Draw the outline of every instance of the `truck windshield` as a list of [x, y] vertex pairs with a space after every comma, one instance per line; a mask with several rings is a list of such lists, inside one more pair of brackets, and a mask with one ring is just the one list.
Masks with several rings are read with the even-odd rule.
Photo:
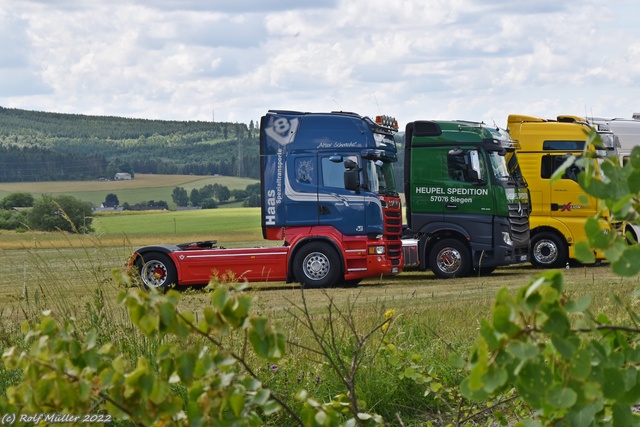
[[526, 186], [526, 183], [520, 169], [515, 151], [508, 150], [505, 155], [501, 155], [497, 152], [490, 152], [489, 155], [494, 177], [499, 180], [515, 182], [517, 186]]
[[506, 161], [504, 155], [500, 155], [498, 152], [492, 151], [494, 152], [489, 152], [489, 156], [491, 164], [493, 175], [496, 179], [503, 180], [509, 180], [510, 176]]
[[386, 195], [396, 195], [397, 191], [395, 183], [393, 164], [389, 162], [384, 162], [380, 160], [365, 160], [364, 163], [366, 171], [367, 182], [369, 191], [377, 194]]

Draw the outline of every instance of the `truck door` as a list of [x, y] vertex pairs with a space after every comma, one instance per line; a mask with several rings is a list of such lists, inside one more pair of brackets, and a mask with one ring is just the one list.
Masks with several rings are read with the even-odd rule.
[[436, 146], [434, 147], [414, 147], [412, 152], [410, 169], [411, 171], [411, 208], [412, 212], [418, 215], [423, 215], [431, 221], [442, 221], [443, 215], [448, 198], [447, 191], [444, 184], [450, 180], [448, 168], [448, 153], [452, 147], [444, 146]]
[[[592, 197], [587, 197], [588, 201], [586, 204], [582, 202], [580, 196], [585, 194], [578, 184], [577, 176], [582, 169], [574, 164], [568, 168], [562, 178], [551, 185], [550, 204], [550, 215], [565, 222], [574, 220], [583, 222], [586, 217], [595, 215], [597, 208], [595, 201]], [[542, 157], [542, 178], [550, 179], [552, 175], [564, 162], [567, 158], [567, 154], [563, 155], [547, 155]]]
[[285, 210], [286, 226], [310, 226], [317, 225], [319, 220], [318, 191], [318, 161], [315, 154], [305, 154], [296, 155], [290, 155], [286, 170], [286, 176], [283, 178], [285, 183], [284, 188], [287, 202], [285, 205]]
[[[365, 196], [367, 192], [360, 188], [354, 190], [345, 188], [345, 172], [351, 169], [357, 168], [359, 180], [361, 182], [362, 168], [361, 159], [356, 155], [321, 155], [319, 159], [320, 167], [320, 177], [318, 191], [318, 203], [319, 225], [332, 226], [344, 234], [348, 235], [363, 234], [366, 230], [365, 205]], [[378, 198], [373, 198], [379, 203]]]

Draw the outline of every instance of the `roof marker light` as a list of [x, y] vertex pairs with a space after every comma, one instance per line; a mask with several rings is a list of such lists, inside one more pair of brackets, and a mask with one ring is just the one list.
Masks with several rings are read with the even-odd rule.
[[397, 130], [399, 129], [398, 123], [396, 119], [396, 118], [390, 116], [384, 115], [380, 115], [375, 117], [375, 122], [379, 125]]

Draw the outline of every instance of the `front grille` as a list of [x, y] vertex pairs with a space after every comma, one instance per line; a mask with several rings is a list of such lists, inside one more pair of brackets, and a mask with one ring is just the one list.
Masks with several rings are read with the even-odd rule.
[[396, 211], [386, 210], [384, 213], [385, 235], [397, 235], [399, 236], [402, 232], [402, 220], [400, 211]]
[[511, 204], [508, 206], [509, 212], [509, 219], [508, 217], [512, 239], [523, 242], [528, 238], [530, 226], [529, 223], [529, 204], [519, 204]]
[[[402, 213], [400, 207], [396, 208], [390, 208], [384, 209], [384, 234], [386, 239], [389, 243], [387, 249], [387, 254], [394, 264], [394, 266], [398, 264], [401, 257], [402, 251], [401, 237], [402, 231]], [[398, 263], [395, 263], [396, 259]]]

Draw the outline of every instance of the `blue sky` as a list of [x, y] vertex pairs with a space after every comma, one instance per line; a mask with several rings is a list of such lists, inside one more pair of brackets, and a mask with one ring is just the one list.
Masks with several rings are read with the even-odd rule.
[[269, 109], [316, 111], [344, 110], [366, 115], [388, 114], [397, 117], [402, 128], [409, 121], [421, 119], [453, 119], [483, 121], [505, 127], [508, 114], [517, 113], [551, 118], [561, 114], [627, 117], [640, 109], [640, 1], [487, 0], [327, 0], [226, 0], [111, 0], [107, 2], [83, 0], [0, 0], [0, 106], [31, 110], [169, 120], [210, 120], [248, 123], [257, 120]]

